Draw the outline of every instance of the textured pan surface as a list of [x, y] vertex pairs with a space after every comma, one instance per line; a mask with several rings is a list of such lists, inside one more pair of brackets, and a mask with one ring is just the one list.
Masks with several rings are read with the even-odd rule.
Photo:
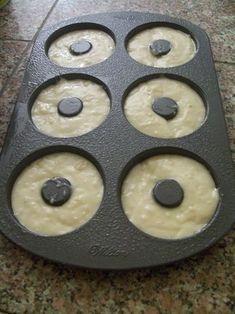
[[[156, 14], [127, 12], [122, 12], [78, 17], [55, 25], [40, 33], [36, 41], [26, 69], [21, 90], [13, 113], [0, 160], [0, 229], [10, 239], [22, 247], [40, 256], [62, 263], [84, 267], [102, 269], [127, 269], [154, 266], [173, 262], [194, 254], [213, 244], [230, 229], [235, 219], [234, 211], [235, 197], [235, 176], [228, 141], [219, 90], [208, 37], [200, 28], [186, 21]], [[120, 195], [121, 184], [126, 174], [134, 164], [147, 157], [159, 153], [177, 153], [196, 158], [209, 168], [219, 189], [220, 202], [215, 215], [206, 228], [195, 236], [179, 240], [165, 240], [152, 237], [140, 231], [129, 222], [121, 206]], [[69, 151], [76, 152], [91, 159], [100, 171], [105, 183], [104, 197], [99, 209], [93, 218], [81, 228], [71, 233], [55, 237], [45, 237], [33, 234], [20, 225], [13, 215], [10, 202], [12, 185], [19, 172], [32, 161], [47, 153]], [[130, 125], [123, 113], [123, 101], [126, 94], [135, 83], [161, 75], [181, 80], [193, 86], [205, 101], [207, 114], [204, 124], [192, 134], [181, 138], [164, 140], [150, 137], [139, 132]], [[53, 138], [39, 132], [33, 124], [30, 115], [30, 109], [33, 101], [41, 88], [56, 80], [60, 76], [71, 78], [86, 78], [103, 83], [111, 99], [111, 110], [103, 124], [90, 133], [74, 138]], [[126, 50], [127, 39], [138, 31], [157, 25], [169, 26], [189, 32], [195, 40], [198, 50], [194, 58], [188, 63], [178, 67], [161, 69], [142, 65], [130, 58]], [[80, 69], [64, 68], [54, 64], [47, 58], [47, 51], [50, 43], [58, 36], [71, 30], [90, 27], [105, 30], [114, 38], [116, 45], [114, 52], [107, 60], [93, 66]]]

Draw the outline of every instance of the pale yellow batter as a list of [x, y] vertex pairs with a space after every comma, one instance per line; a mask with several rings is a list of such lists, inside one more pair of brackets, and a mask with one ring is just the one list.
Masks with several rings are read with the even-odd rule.
[[[137, 61], [141, 63], [149, 66], [165, 68], [168, 67], [174, 67], [183, 64], [187, 62], [193, 58], [196, 52], [196, 47], [194, 42], [190, 35], [176, 29], [167, 27], [159, 27], [150, 28], [140, 32], [131, 38], [128, 44], [127, 49], [131, 57]], [[153, 41], [163, 39], [169, 41], [171, 44], [171, 50], [167, 54], [160, 56], [154, 56], [151, 52], [149, 48], [150, 45]]]
[[[124, 181], [121, 195], [123, 208], [130, 221], [138, 228], [144, 232], [156, 237], [171, 239], [183, 238], [194, 234], [203, 229], [213, 216], [217, 207], [219, 200], [219, 194], [211, 175], [203, 165], [193, 159], [177, 155], [158, 155], [145, 160], [134, 167], [129, 173]], [[182, 202], [178, 207], [169, 209], [158, 204], [153, 197], [152, 192], [155, 185], [158, 181], [165, 179], [174, 179], [180, 184], [184, 191], [184, 198]]]
[[[201, 126], [204, 120], [205, 114], [205, 106], [200, 96], [189, 86], [181, 81], [165, 78], [156, 78], [139, 84], [130, 92], [125, 101], [124, 108], [125, 114], [129, 122], [138, 130], [150, 136], [162, 138], [175, 138], [184, 136], [191, 133]], [[151, 108], [155, 98], [167, 97], [172, 99], [178, 104], [178, 112], [176, 116], [170, 120], [167, 120], [154, 112]]]
[[[98, 30], [90, 29], [85, 30], [79, 30], [70, 32], [61, 36], [54, 41], [49, 48], [48, 55], [51, 61], [61, 66], [66, 67], [84, 67], [93, 65], [101, 62], [108, 58], [113, 52], [115, 45], [113, 39], [106, 33], [102, 31]], [[80, 55], [75, 55], [71, 54], [69, 49], [71, 45], [76, 42], [81, 40], [85, 40], [89, 41], [92, 45], [92, 49], [88, 52], [84, 54]]]
[[[32, 108], [32, 119], [37, 128], [44, 133], [50, 136], [57, 137], [72, 137], [82, 135], [89, 132], [99, 126], [104, 121], [108, 114], [110, 109], [110, 101], [108, 96], [102, 86], [88, 80], [77, 79], [69, 80], [61, 79], [58, 83], [49, 86], [43, 90], [36, 99]], [[76, 116], [68, 118], [60, 115], [57, 110], [57, 105], [62, 99], [69, 97], [77, 97], [83, 101], [83, 110]]]
[[[88, 160], [76, 154], [68, 153], [53, 153], [35, 161], [26, 168], [18, 177], [13, 187], [12, 194], [12, 207], [15, 215], [19, 222], [32, 232], [42, 235], [51, 236], [64, 234], [72, 231], [78, 228], [88, 221], [95, 213], [99, 207], [103, 196], [103, 184], [101, 176], [95, 166]], [[56, 207], [48, 205], [42, 198], [41, 193], [41, 187], [47, 180], [55, 177], [63, 177], [71, 182], [72, 188], [72, 194], [69, 200], [61, 206]]]

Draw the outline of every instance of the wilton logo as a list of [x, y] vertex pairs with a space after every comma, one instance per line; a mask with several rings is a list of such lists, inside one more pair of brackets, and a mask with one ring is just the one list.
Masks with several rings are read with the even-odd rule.
[[94, 256], [108, 256], [106, 257], [113, 256], [126, 256], [129, 254], [126, 251], [113, 248], [113, 247], [108, 246], [104, 246], [94, 245], [95, 246], [91, 246], [89, 250], [89, 253]]

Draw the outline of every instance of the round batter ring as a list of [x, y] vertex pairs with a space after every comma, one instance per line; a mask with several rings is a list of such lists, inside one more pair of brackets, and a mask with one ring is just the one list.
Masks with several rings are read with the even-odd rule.
[[[206, 226], [213, 216], [217, 208], [219, 200], [219, 194], [213, 179], [211, 175], [205, 166], [193, 159], [179, 155], [169, 155], [159, 155], [151, 157], [139, 163], [131, 169], [124, 180], [122, 187], [121, 196], [122, 205], [125, 213], [130, 221], [140, 230], [155, 237], [170, 239], [177, 239], [187, 237], [195, 234], [199, 232]], [[184, 192], [184, 196], [183, 200], [179, 206], [174, 208], [168, 208], [160, 205], [153, 197], [153, 190], [157, 182], [168, 179], [172, 179], [179, 183]]]
[[[31, 114], [33, 122], [40, 131], [50, 136], [57, 137], [71, 137], [80, 136], [93, 130], [103, 123], [109, 113], [110, 107], [110, 101], [109, 97], [102, 86], [92, 81], [83, 79], [75, 79], [71, 80], [61, 79], [56, 84], [52, 84], [42, 90], [35, 100], [31, 110]], [[71, 117], [64, 117], [58, 113], [58, 105], [61, 100], [65, 98], [70, 98], [76, 97], [82, 100], [83, 105], [83, 109], [78, 115]]]
[[[91, 29], [85, 30], [78, 30], [67, 33], [59, 37], [53, 41], [49, 48], [48, 52], [48, 56], [51, 61], [61, 66], [66, 67], [84, 67], [93, 65], [101, 62], [107, 59], [113, 53], [115, 46], [114, 42], [110, 35], [103, 31], [99, 30]], [[72, 54], [70, 49], [71, 45], [75, 43], [84, 40], [90, 43], [92, 47], [88, 52], [80, 55], [76, 55]]]
[[[161, 138], [176, 138], [188, 135], [192, 133], [200, 127], [205, 119], [206, 111], [204, 103], [202, 99], [197, 92], [188, 85], [179, 80], [174, 79], [170, 79], [166, 77], [160, 77], [151, 79], [139, 84], [130, 91], [124, 102], [124, 111], [127, 119], [133, 126], [141, 132], [150, 136]], [[176, 116], [169, 120], [167, 120], [154, 112], [153, 107], [153, 102], [159, 98], [169, 98], [176, 102], [178, 108]]]
[[[22, 171], [18, 176], [12, 188], [11, 201], [13, 212], [18, 221], [29, 230], [37, 234], [45, 236], [52, 236], [65, 234], [79, 228], [92, 218], [98, 209], [102, 200], [103, 194], [103, 182], [100, 173], [90, 161], [83, 157], [73, 153], [62, 152], [60, 153], [54, 153], [40, 158], [33, 162]], [[63, 205], [57, 206], [50, 205], [44, 201], [41, 194], [42, 188], [45, 182], [55, 177], [60, 177], [64, 178], [70, 182], [72, 188], [72, 192], [70, 198]]]
[[[128, 52], [130, 56], [138, 62], [150, 66], [163, 68], [179, 66], [186, 63], [192, 59], [196, 53], [196, 46], [193, 40], [190, 35], [182, 31], [172, 28], [159, 26], [148, 29], [142, 31], [133, 36], [129, 41], [127, 47]], [[149, 48], [155, 40], [165, 40], [170, 42], [171, 46], [170, 51], [166, 54], [158, 57], [151, 53], [151, 49]]]

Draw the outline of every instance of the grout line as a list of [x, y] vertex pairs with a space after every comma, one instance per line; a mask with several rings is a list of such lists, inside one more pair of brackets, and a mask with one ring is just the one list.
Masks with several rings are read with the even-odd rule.
[[16, 64], [11, 74], [6, 80], [3, 85], [2, 89], [0, 91], [0, 97], [1, 97], [6, 89], [6, 86], [7, 88], [9, 82], [15, 73], [23, 59], [24, 56], [31, 44], [31, 40], [27, 45], [25, 49], [23, 51], [21, 57]]
[[19, 60], [16, 64], [11, 74], [8, 78], [3, 85], [2, 89], [0, 91], [0, 97], [2, 96], [7, 87], [10, 80], [15, 73], [23, 59], [25, 55], [25, 54], [38, 35], [38, 34], [41, 30], [45, 24], [47, 20], [54, 8], [58, 2], [60, 0], [55, 0], [55, 1], [51, 7], [43, 21], [35, 34], [32, 39], [33, 40], [29, 40], [27, 45], [22, 54], [20, 59]]
[[214, 60], [214, 63], [226, 64], [231, 65], [235, 65], [235, 62], [224, 61], [218, 60]]
[[50, 15], [57, 4], [59, 0], [55, 0], [55, 1], [48, 12], [41, 25], [36, 33], [33, 38], [33, 41], [37, 36], [38, 34], [41, 30], [45, 24]]
[[4, 42], [9, 41], [18, 42], [16, 41], [23, 42], [29, 42], [32, 40], [26, 39], [22, 39], [8, 38], [0, 38], [0, 41]]
[[60, 0], [55, 0], [55, 1], [49, 10], [47, 14], [39, 27], [37, 31], [33, 37], [31, 41], [32, 42], [34, 42], [37, 37], [39, 33], [42, 29], [46, 22], [48, 18], [52, 12], [54, 8], [58, 2]]

